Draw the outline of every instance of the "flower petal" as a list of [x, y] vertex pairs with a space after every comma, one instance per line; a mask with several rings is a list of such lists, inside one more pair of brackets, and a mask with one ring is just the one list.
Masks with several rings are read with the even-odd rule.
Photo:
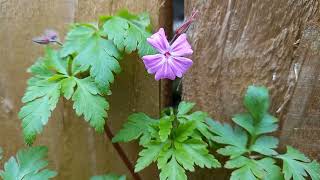
[[188, 43], [186, 33], [182, 34], [175, 40], [171, 46], [171, 55], [176, 56], [187, 56], [192, 54], [193, 52], [192, 48], [191, 50], [191, 45]]
[[156, 54], [154, 55], [147, 55], [142, 57], [144, 63], [146, 68], [148, 71], [148, 73], [153, 74], [158, 71], [159, 71], [159, 70], [162, 66], [165, 61], [165, 56], [161, 54]]
[[159, 31], [154, 34], [149, 38], [147, 38], [148, 43], [152, 45], [156, 50], [162, 54], [164, 54], [168, 51], [170, 46], [168, 40], [167, 41], [166, 36], [163, 28], [160, 28]]
[[176, 76], [175, 75], [170, 66], [168, 62], [166, 62], [162, 64], [164, 65], [159, 69], [160, 70], [156, 72], [155, 78], [156, 80], [165, 79], [167, 78], [168, 79], [174, 80]]
[[[176, 76], [181, 77], [188, 69], [192, 66], [193, 62], [192, 60], [184, 57], [172, 57], [172, 61], [171, 62], [172, 66], [175, 70], [175, 72], [177, 72]], [[180, 75], [179, 72], [182, 74], [181, 76], [178, 75]]]

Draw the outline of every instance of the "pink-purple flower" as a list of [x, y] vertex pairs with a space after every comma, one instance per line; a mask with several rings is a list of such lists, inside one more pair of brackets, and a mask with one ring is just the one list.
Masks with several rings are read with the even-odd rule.
[[147, 70], [149, 74], [155, 74], [155, 80], [165, 79], [169, 79], [173, 80], [177, 77], [181, 78], [186, 71], [192, 66], [193, 62], [191, 59], [187, 58], [187, 56], [190, 56], [193, 52], [189, 43], [188, 43], [186, 34], [184, 33], [180, 35], [176, 39], [171, 45], [167, 39], [163, 28], [160, 28], [160, 30], [147, 39], [148, 43], [154, 47], [159, 53], [154, 55], [147, 55], [142, 57], [144, 63]]

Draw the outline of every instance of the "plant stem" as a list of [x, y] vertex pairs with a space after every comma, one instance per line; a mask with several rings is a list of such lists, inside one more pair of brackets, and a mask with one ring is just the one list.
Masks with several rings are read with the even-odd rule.
[[251, 146], [255, 143], [257, 136], [254, 134], [253, 134], [250, 139], [248, 146], [249, 152], [248, 152], [250, 156], [251, 153], [251, 149], [250, 151]]
[[67, 72], [69, 76], [72, 76], [73, 73], [72, 72], [73, 59], [74, 57], [73, 56], [69, 56], [67, 68]]

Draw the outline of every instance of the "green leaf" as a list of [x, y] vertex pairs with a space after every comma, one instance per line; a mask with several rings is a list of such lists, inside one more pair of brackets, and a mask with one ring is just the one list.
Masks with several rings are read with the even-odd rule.
[[150, 129], [150, 125], [155, 123], [156, 121], [145, 114], [143, 113], [134, 113], [128, 117], [128, 122], [125, 123], [123, 127], [115, 136], [112, 140], [112, 142], [127, 142], [140, 138], [140, 145], [147, 144], [151, 139]]
[[153, 49], [147, 42], [147, 38], [151, 36], [150, 27], [150, 20], [147, 14], [143, 13], [136, 16], [137, 15], [130, 14], [128, 11], [124, 10], [119, 12], [116, 16], [106, 17], [106, 20], [103, 26], [103, 31], [108, 37], [109, 40], [110, 38], [120, 51], [125, 51], [126, 53], [130, 53], [136, 50], [138, 50], [139, 55], [142, 56], [153, 53]]
[[78, 24], [74, 26], [68, 34], [66, 38], [66, 42], [63, 47], [61, 54], [65, 56], [75, 53], [78, 55], [74, 58], [74, 62], [78, 68], [78, 72], [74, 72], [75, 75], [79, 72], [88, 70], [90, 67], [90, 74], [95, 80], [104, 94], [108, 93], [110, 84], [114, 82], [114, 73], [119, 73], [121, 70], [118, 60], [116, 60], [120, 58], [120, 54], [112, 42], [112, 41], [102, 38], [99, 31], [93, 27], [89, 25]]
[[187, 175], [186, 177], [185, 171], [177, 162], [174, 156], [173, 156], [169, 162], [161, 169], [160, 178], [160, 180], [187, 180]]
[[275, 155], [279, 154], [273, 149], [276, 149], [278, 146], [279, 140], [277, 138], [270, 136], [260, 136], [250, 148], [251, 151], [254, 151], [264, 155], [271, 156], [271, 155]]
[[174, 119], [174, 117], [172, 116], [165, 116], [161, 118], [159, 122], [159, 132], [160, 140], [163, 142], [167, 140], [169, 135], [170, 135], [172, 127], [172, 122]]
[[41, 58], [27, 70], [34, 76], [28, 80], [28, 86], [24, 95], [21, 101], [25, 104], [21, 109], [18, 115], [22, 122], [22, 125], [24, 138], [27, 144], [32, 144], [35, 139], [36, 135], [42, 132], [43, 126], [47, 124], [48, 120], [51, 115], [51, 113], [55, 108], [60, 96], [61, 82], [64, 78], [68, 77], [66, 67], [67, 62], [63, 59], [59, 58], [59, 52], [47, 47], [45, 50], [45, 54], [44, 58]]
[[65, 59], [61, 59], [60, 56], [59, 52], [54, 50], [49, 47], [46, 47], [45, 52], [44, 62], [46, 66], [49, 70], [53, 70], [55, 73], [59, 73], [64, 75], [68, 75], [67, 70], [67, 61]]
[[[275, 164], [275, 161], [271, 158], [266, 158], [259, 160], [250, 159], [243, 156], [240, 156], [236, 158], [228, 161], [227, 161], [225, 165], [225, 168], [232, 169], [237, 169], [232, 172], [230, 180], [255, 180], [259, 179], [274, 180], [281, 180], [279, 179], [272, 179], [276, 177], [281, 177], [280, 170]], [[271, 174], [274, 173], [276, 174]]]
[[[183, 144], [178, 142], [175, 142], [174, 144], [175, 146], [174, 150], [172, 147], [172, 151], [178, 163], [185, 169], [190, 171], [194, 171], [194, 160], [192, 158], [191, 154], [189, 154], [183, 146]], [[166, 162], [166, 164], [168, 160], [167, 158]]]
[[252, 117], [249, 113], [241, 113], [243, 114], [238, 114], [233, 117], [232, 120], [237, 124], [245, 129], [253, 136], [257, 136], [261, 134], [273, 132], [277, 130], [278, 126], [277, 124], [278, 120], [274, 117], [267, 113], [264, 114], [262, 118], [258, 121], [255, 122]]
[[174, 129], [174, 131], [173, 131], [175, 135], [175, 141], [180, 142], [182, 142], [186, 140], [193, 134], [196, 127], [194, 121], [189, 121], [189, 122], [182, 124], [179, 125], [178, 128]]
[[206, 167], [209, 168], [214, 168], [221, 167], [221, 165], [217, 159], [215, 159], [213, 155], [209, 154], [209, 152], [207, 148], [207, 144], [200, 140], [195, 139], [191, 139], [186, 141], [182, 145], [185, 150], [191, 157], [194, 163], [202, 168]]
[[161, 143], [151, 143], [147, 145], [146, 145], [145, 149], [142, 150], [139, 154], [140, 157], [138, 158], [137, 163], [135, 167], [135, 172], [138, 172], [146, 167], [156, 160], [157, 160], [158, 156], [162, 149], [165, 144]]
[[190, 114], [181, 115], [177, 115], [177, 118], [179, 122], [184, 123], [188, 121], [194, 121], [196, 125], [196, 129], [208, 140], [212, 140], [213, 136], [209, 129], [208, 125], [205, 122], [205, 121], [208, 117], [207, 113], [201, 111], [197, 111]]
[[8, 180], [47, 180], [52, 178], [56, 176], [58, 174], [54, 171], [49, 170], [47, 169], [43, 169], [48, 165], [48, 161], [43, 159], [47, 156], [48, 151], [46, 147], [42, 146], [37, 146], [39, 147], [31, 147], [27, 149], [19, 150], [16, 156], [16, 158], [12, 157], [4, 164], [4, 170], [0, 172], [0, 175], [3, 179]]
[[95, 176], [91, 177], [90, 180], [126, 180], [126, 176], [122, 175], [118, 175], [111, 173], [110, 174]]
[[186, 114], [192, 110], [192, 109], [195, 105], [195, 103], [187, 102], [184, 101], [180, 102], [180, 103], [178, 107], [178, 111], [177, 115], [182, 115]]
[[289, 179], [298, 180], [302, 180], [306, 179], [306, 177], [310, 176], [312, 180], [319, 180], [320, 178], [320, 165], [317, 161], [312, 161], [299, 151], [293, 148], [294, 147], [287, 146], [287, 150], [286, 154], [281, 155], [277, 156], [279, 158], [283, 160], [283, 171], [285, 179], [286, 180], [291, 180]]
[[74, 78], [75, 77], [70, 77], [63, 79], [61, 82], [61, 90], [65, 98], [68, 100], [71, 98], [74, 92], [74, 89], [77, 84]]
[[105, 118], [107, 117], [107, 113], [106, 110], [108, 110], [109, 106], [108, 102], [101, 96], [99, 95], [101, 94], [96, 84], [91, 77], [88, 77], [84, 79], [80, 79], [74, 78], [75, 82], [76, 80], [77, 88], [72, 97], [73, 102], [74, 100], [73, 108], [78, 116], [84, 115], [84, 119], [93, 127], [99, 132], [103, 132], [105, 123]]
[[247, 148], [246, 147], [248, 139], [247, 135], [242, 129], [238, 128], [233, 129], [230, 125], [226, 124], [223, 124], [217, 121], [215, 121], [211, 119], [207, 119], [207, 122], [209, 126], [211, 131], [215, 134], [212, 140], [218, 143], [223, 144], [229, 145], [225, 147], [218, 149], [217, 152], [225, 156], [229, 156], [232, 158], [234, 158], [241, 155], [246, 152], [247, 152]]
[[244, 104], [253, 117], [254, 120], [257, 121], [262, 118], [267, 111], [268, 111], [270, 104], [268, 89], [264, 87], [260, 86], [249, 86], [247, 90], [246, 94], [244, 98]]
[[[18, 115], [22, 122], [23, 133], [25, 140], [27, 144], [32, 144], [35, 139], [36, 134], [40, 134], [43, 130], [43, 126], [47, 124], [48, 120], [51, 115], [51, 113], [55, 108], [60, 96], [60, 83], [40, 82], [38, 86], [32, 86], [27, 88], [27, 91], [22, 101], [26, 103], [21, 109]], [[46, 94], [40, 97], [30, 98], [33, 95], [30, 95], [37, 92], [39, 92], [39, 95], [46, 92]]]

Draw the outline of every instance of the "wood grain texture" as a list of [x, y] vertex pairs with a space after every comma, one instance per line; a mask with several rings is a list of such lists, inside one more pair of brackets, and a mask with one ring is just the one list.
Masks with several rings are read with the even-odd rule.
[[[109, 15], [120, 9], [125, 8], [137, 13], [144, 11], [149, 12], [152, 18], [152, 23], [156, 28], [164, 21], [160, 19], [162, 5], [166, 2], [155, 0], [94, 0], [90, 1], [84, 0], [52, 0], [48, 1], [38, 0], [0, 0], [0, 42], [1, 66], [6, 68], [0, 68], [0, 145], [4, 150], [4, 160], [14, 154], [19, 148], [24, 147], [21, 133], [20, 122], [17, 117], [17, 113], [22, 105], [20, 100], [26, 87], [26, 81], [29, 76], [25, 71], [37, 58], [43, 54], [43, 49], [38, 45], [32, 44], [31, 38], [41, 34], [47, 27], [56, 29], [63, 38], [68, 28], [68, 23], [79, 22], [93, 22], [97, 20], [99, 15]], [[70, 102], [60, 99], [59, 104], [44, 130], [44, 134], [37, 136], [36, 145], [47, 145], [49, 149], [50, 166], [60, 172], [56, 179], [71, 180], [87, 179], [93, 175], [108, 172], [113, 172], [127, 175], [128, 179], [132, 179], [132, 177], [114, 149], [110, 141], [102, 134], [95, 133], [82, 118], [76, 117]], [[121, 62], [123, 70], [112, 86], [113, 95], [108, 97], [110, 101], [110, 107], [108, 123], [115, 134], [133, 111], [143, 111], [154, 116], [158, 116], [160, 108], [160, 84], [147, 74], [141, 61], [137, 56], [129, 56]], [[139, 147], [134, 143], [122, 145], [134, 165]], [[156, 169], [152, 167], [142, 172], [143, 179], [153, 179]]]
[[298, 79], [288, 107], [282, 119], [281, 140], [286, 143], [298, 148], [313, 158], [320, 160], [320, 82], [320, 27], [319, 22], [310, 22], [302, 33], [299, 45], [294, 54], [295, 55], [294, 60], [295, 64], [300, 65]]
[[[184, 2], [186, 15], [190, 15], [193, 9], [200, 10], [199, 18], [188, 32], [189, 38], [194, 50], [193, 58], [194, 64], [183, 80], [183, 99], [197, 103], [197, 108], [207, 112], [217, 120], [230, 121], [233, 114], [243, 111], [242, 99], [247, 86], [253, 84], [267, 86], [270, 90], [272, 101], [271, 111], [281, 120], [280, 136], [282, 145], [289, 144], [300, 149], [309, 156], [319, 159], [320, 106], [319, 67], [319, 46], [317, 46], [319, 39], [318, 32], [314, 26], [306, 26], [310, 21], [319, 21], [319, 0], [273, 0], [269, 1], [261, 0], [206, 0], [202, 1], [194, 0], [189, 0]], [[216, 176], [212, 174], [205, 175], [205, 171], [194, 174], [192, 179], [227, 179], [227, 176]], [[301, 72], [296, 83], [294, 72], [295, 66]], [[275, 113], [283, 103], [284, 105], [280, 113]]]

